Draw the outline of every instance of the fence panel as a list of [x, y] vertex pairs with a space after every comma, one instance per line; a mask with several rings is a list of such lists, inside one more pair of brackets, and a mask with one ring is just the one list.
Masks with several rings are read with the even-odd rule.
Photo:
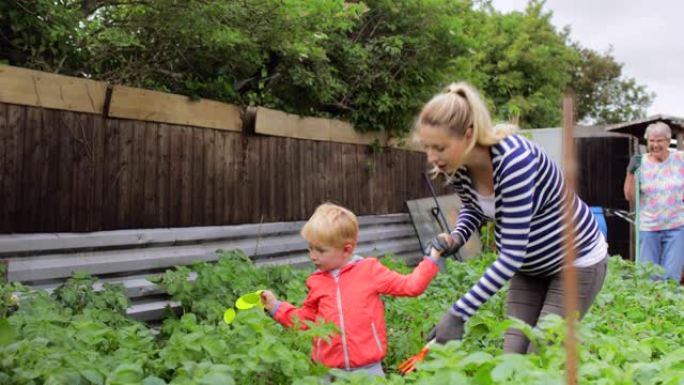
[[390, 148], [378, 151], [367, 145], [258, 135], [247, 135], [233, 131], [112, 118], [106, 119], [99, 115], [0, 103], [0, 143], [3, 150], [0, 171], [0, 197], [2, 201], [0, 216], [0, 231], [6, 233], [52, 232], [80, 232], [140, 228], [228, 225], [233, 224], [301, 220], [306, 218], [320, 202], [330, 200], [345, 205], [361, 216], [405, 212], [404, 201], [430, 196], [419, 173], [427, 167], [424, 153]]
[[[592, 137], [590, 138], [576, 138], [575, 143], [578, 154], [578, 172], [577, 191], [581, 198], [591, 206], [627, 210], [630, 206], [624, 197], [623, 188], [624, 180], [631, 150], [630, 138], [624, 137]], [[626, 258], [630, 257], [630, 237], [629, 232], [630, 225], [624, 220], [614, 216], [607, 216], [609, 252], [613, 254], [619, 254]]]

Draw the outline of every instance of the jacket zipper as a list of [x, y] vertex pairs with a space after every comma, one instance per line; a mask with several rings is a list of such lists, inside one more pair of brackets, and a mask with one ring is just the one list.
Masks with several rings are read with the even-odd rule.
[[346, 338], [344, 322], [344, 318], [343, 314], [341, 296], [341, 292], [339, 284], [339, 276], [335, 277], [336, 288], [337, 306], [339, 315], [341, 334], [342, 345], [345, 365], [345, 369], [349, 370], [350, 368], [349, 355]]
[[381, 354], [382, 353], [383, 353], [382, 345], [379, 338], [376, 327], [374, 321], [371, 321], [371, 326], [373, 335], [377, 346]]
[[316, 346], [316, 350], [317, 362], [321, 363], [320, 354], [321, 346], [320, 348], [321, 342], [321, 338], [317, 338]]

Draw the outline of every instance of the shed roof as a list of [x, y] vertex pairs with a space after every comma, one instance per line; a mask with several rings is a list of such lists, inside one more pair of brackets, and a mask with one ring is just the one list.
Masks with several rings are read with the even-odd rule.
[[679, 133], [684, 131], [684, 118], [659, 114], [657, 114], [643, 119], [606, 126], [606, 130], [610, 132], [630, 134], [636, 137], [643, 142], [646, 128], [649, 125], [656, 122], [663, 122], [669, 125], [672, 131], [673, 139]]

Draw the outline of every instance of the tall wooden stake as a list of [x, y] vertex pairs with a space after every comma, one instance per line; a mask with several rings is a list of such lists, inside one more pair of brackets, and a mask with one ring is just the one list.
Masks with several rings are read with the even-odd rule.
[[565, 343], [566, 355], [566, 385], [577, 385], [577, 356], [576, 333], [576, 315], [578, 298], [577, 285], [577, 274], [574, 266], [575, 254], [574, 241], [576, 236], [573, 223], [576, 168], [574, 148], [574, 99], [572, 93], [568, 92], [563, 97], [563, 131], [564, 177], [566, 185], [566, 192], [564, 202], [565, 209], [564, 214], [564, 267], [563, 271], [564, 297], [564, 304], [567, 326]]

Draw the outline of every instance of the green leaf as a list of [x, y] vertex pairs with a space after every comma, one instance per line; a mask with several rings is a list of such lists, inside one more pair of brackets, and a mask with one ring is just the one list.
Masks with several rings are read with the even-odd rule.
[[12, 326], [6, 318], [0, 318], [0, 346], [9, 344], [15, 341], [17, 334]]
[[476, 352], [467, 356], [459, 362], [459, 366], [464, 367], [464, 368], [470, 365], [480, 366], [493, 360], [493, 356], [487, 353], [483, 352]]
[[213, 357], [218, 358], [225, 354], [224, 350], [225, 350], [226, 345], [224, 341], [217, 339], [203, 339], [201, 343], [202, 348]]
[[82, 376], [92, 384], [99, 385], [103, 385], [104, 383], [104, 379], [103, 375], [99, 372], [93, 369], [81, 369], [80, 372], [81, 376]]
[[44, 385], [81, 385], [81, 378], [80, 374], [73, 370], [66, 370], [59, 368], [54, 368], [47, 376]]
[[127, 385], [141, 382], [143, 374], [142, 367], [138, 364], [122, 363], [116, 367], [112, 373], [107, 377], [106, 385]]
[[155, 376], [151, 376], [147, 377], [143, 380], [142, 385], [166, 385], [166, 382], [163, 380]]
[[233, 378], [229, 374], [223, 373], [210, 373], [200, 379], [199, 384], [202, 385], [234, 385], [235, 383]]

